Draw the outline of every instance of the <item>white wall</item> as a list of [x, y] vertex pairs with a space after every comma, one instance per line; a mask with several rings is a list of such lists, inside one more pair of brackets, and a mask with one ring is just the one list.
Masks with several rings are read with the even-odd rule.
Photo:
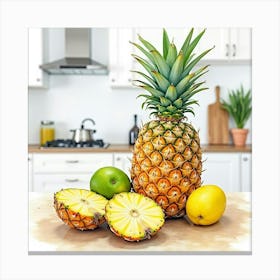
[[[29, 96], [28, 100], [29, 108], [29, 143], [39, 143], [39, 136], [40, 120], [55, 120], [56, 134], [56, 138], [71, 138], [70, 129], [74, 129], [79, 127], [82, 120], [89, 117], [94, 119], [96, 123], [95, 129], [97, 130], [95, 138], [103, 138], [106, 142], [115, 143], [128, 143], [128, 132], [133, 124], [133, 114], [139, 114], [139, 122], [145, 122], [149, 117], [149, 112], [142, 112], [141, 107], [142, 99], [136, 99], [139, 89], [112, 89], [109, 84], [108, 76], [49, 76], [49, 85], [48, 89], [29, 89]], [[189, 116], [189, 120], [200, 130], [201, 143], [207, 143], [207, 106], [215, 101], [214, 87], [219, 84], [221, 88], [221, 97], [226, 98], [229, 89], [235, 89], [242, 83], [246, 89], [251, 88], [251, 66], [247, 65], [212, 65], [209, 72], [205, 76], [209, 90], [203, 92], [196, 95], [201, 105], [195, 108], [196, 117]], [[108, 64], [108, 33], [106, 29], [94, 29], [92, 35], [92, 57], [102, 63]], [[52, 29], [49, 33], [49, 48], [48, 59], [53, 60], [63, 57], [63, 29]], [[250, 129], [248, 143], [251, 143], [251, 120], [249, 120], [246, 127]], [[235, 126], [231, 120], [230, 127]], [[55, 39], [56, 44], [52, 44]]]

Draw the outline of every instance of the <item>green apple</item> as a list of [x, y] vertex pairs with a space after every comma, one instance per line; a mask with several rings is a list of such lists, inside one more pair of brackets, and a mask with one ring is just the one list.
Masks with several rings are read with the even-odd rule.
[[129, 192], [131, 188], [130, 180], [126, 173], [120, 169], [112, 166], [108, 166], [98, 169], [92, 176], [90, 182], [90, 187], [91, 191], [95, 192], [102, 195], [108, 199], [112, 199], [113, 195], [121, 192]]

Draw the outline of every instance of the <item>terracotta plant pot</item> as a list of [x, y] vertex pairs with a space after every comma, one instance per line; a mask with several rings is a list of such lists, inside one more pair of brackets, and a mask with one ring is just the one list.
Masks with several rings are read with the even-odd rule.
[[237, 146], [242, 147], [246, 145], [246, 142], [248, 133], [248, 129], [244, 129], [234, 128], [232, 129], [231, 130], [232, 135], [233, 139], [233, 142], [235, 146]]

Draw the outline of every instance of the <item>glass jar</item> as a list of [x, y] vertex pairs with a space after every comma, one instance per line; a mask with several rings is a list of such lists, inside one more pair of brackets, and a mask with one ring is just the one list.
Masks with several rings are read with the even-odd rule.
[[43, 146], [48, 141], [53, 141], [55, 137], [55, 133], [54, 122], [52, 121], [41, 121], [40, 134], [40, 145]]

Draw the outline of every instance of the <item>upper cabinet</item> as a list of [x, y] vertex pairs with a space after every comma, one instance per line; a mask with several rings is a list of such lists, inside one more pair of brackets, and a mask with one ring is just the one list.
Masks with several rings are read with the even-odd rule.
[[230, 55], [231, 54], [232, 59], [243, 61], [251, 62], [251, 29], [249, 28], [232, 28], [231, 27], [230, 32], [231, 51]]
[[[250, 28], [207, 28], [205, 35], [201, 39], [197, 47], [197, 53], [198, 53], [214, 46], [216, 47], [210, 52], [206, 55], [205, 61], [209, 60], [209, 61], [213, 63], [217, 62], [238, 64], [250, 63], [251, 57], [251, 32]], [[197, 29], [198, 32], [203, 30], [201, 29]]]
[[29, 46], [28, 49], [28, 83], [29, 87], [43, 88], [47, 86], [47, 76], [39, 66], [40, 65], [44, 62], [44, 50], [45, 46], [44, 41], [46, 34], [42, 28], [29, 28], [28, 35]]
[[131, 56], [132, 50], [132, 45], [128, 42], [133, 39], [133, 30], [130, 28], [110, 28], [109, 33], [109, 77], [110, 83], [112, 87], [124, 87], [131, 86], [132, 78], [132, 72], [131, 74], [133, 60]]
[[[139, 43], [137, 36], [138, 33], [145, 39], [150, 42], [162, 53], [162, 28], [112, 28], [109, 33], [110, 51], [109, 55], [110, 65], [110, 83], [112, 87], [126, 87], [132, 85], [132, 80], [136, 77], [130, 70], [138, 70], [142, 71], [144, 69], [137, 63], [136, 63], [131, 55], [132, 53], [143, 57], [143, 53], [130, 43], [128, 42], [131, 41]], [[203, 58], [203, 63], [220, 64], [249, 64], [251, 61], [251, 28], [207, 28], [205, 33], [198, 44], [195, 50], [197, 54], [214, 46], [216, 47]], [[183, 43], [190, 29], [191, 28], [167, 28], [167, 31], [170, 37], [170, 41], [174, 41], [175, 45], [180, 47]], [[196, 28], [193, 35], [195, 36], [204, 29], [201, 28]]]

